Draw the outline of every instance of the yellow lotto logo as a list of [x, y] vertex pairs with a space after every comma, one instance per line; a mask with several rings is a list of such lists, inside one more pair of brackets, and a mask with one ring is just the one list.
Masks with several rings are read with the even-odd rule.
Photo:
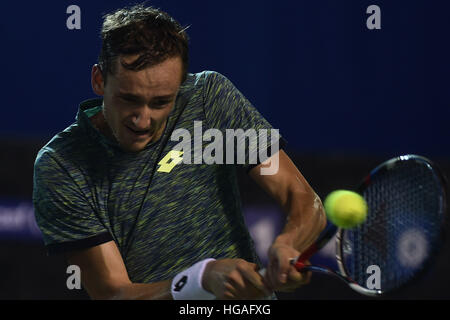
[[158, 164], [160, 166], [157, 171], [160, 172], [164, 172], [169, 173], [177, 164], [181, 162], [183, 158], [182, 157], [183, 153], [182, 151], [178, 151], [172, 150], [162, 159], [161, 160]]

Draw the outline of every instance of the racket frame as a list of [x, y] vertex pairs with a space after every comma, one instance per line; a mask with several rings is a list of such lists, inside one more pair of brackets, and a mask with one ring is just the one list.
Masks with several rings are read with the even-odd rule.
[[[440, 168], [430, 160], [423, 156], [412, 154], [408, 154], [393, 158], [382, 163], [375, 168], [365, 177], [357, 190], [359, 194], [363, 195], [364, 190], [371, 184], [371, 177], [378, 173], [391, 170], [401, 161], [416, 161], [426, 165], [431, 170], [438, 181], [437, 182], [441, 187], [442, 192], [441, 205], [440, 209], [443, 214], [443, 220], [441, 224], [440, 236], [441, 240], [440, 242], [442, 245], [446, 230], [445, 225], [447, 219], [447, 181]], [[390, 292], [396, 291], [407, 286], [419, 278], [435, 260], [435, 255], [439, 250], [440, 246], [435, 246], [430, 254], [421, 271], [417, 272], [409, 281], [389, 291], [373, 290], [365, 288], [356, 283], [349, 283], [350, 287], [363, 295], [374, 296], [378, 296]], [[349, 274], [343, 260], [344, 254], [344, 238], [346, 230], [338, 228], [336, 236], [336, 258], [339, 270], [336, 274], [350, 280]]]

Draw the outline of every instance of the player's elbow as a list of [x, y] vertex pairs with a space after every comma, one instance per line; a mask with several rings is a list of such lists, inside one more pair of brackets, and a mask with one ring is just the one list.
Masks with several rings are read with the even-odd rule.
[[317, 194], [315, 194], [314, 205], [315, 209], [316, 208], [315, 212], [316, 216], [318, 229], [321, 230], [318, 232], [322, 232], [326, 227], [327, 223], [327, 219], [325, 210], [322, 202], [320, 198]]

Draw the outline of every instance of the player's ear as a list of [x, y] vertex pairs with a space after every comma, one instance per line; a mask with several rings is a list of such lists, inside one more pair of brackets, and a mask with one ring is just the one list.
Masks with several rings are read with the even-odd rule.
[[98, 95], [103, 96], [104, 94], [104, 80], [101, 68], [98, 64], [96, 64], [92, 67], [91, 78], [91, 83], [93, 91]]

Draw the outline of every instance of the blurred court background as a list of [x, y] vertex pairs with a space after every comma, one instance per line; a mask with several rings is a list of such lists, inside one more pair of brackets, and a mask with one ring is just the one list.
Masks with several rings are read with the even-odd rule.
[[[166, 11], [189, 28], [191, 56], [190, 71], [215, 70], [227, 76], [289, 142], [287, 151], [303, 174], [322, 198], [336, 188], [353, 188], [370, 169], [389, 158], [408, 153], [420, 154], [435, 161], [449, 177], [450, 170], [450, 96], [449, 1], [372, 1], [304, 0], [252, 1], [163, 0], [146, 2]], [[99, 54], [101, 17], [105, 12], [134, 3], [127, 1], [11, 1], [3, 2], [0, 11], [1, 66], [0, 165], [0, 299], [87, 299], [85, 291], [68, 290], [66, 286], [66, 266], [62, 257], [47, 257], [34, 218], [31, 204], [33, 164], [37, 151], [55, 134], [73, 123], [80, 100], [95, 97], [90, 87], [90, 71]], [[275, 203], [242, 173], [240, 178], [246, 218], [262, 258], [274, 235], [280, 230], [283, 220]], [[450, 249], [447, 241], [435, 265], [416, 285], [385, 297], [389, 299], [450, 299]], [[311, 284], [282, 298], [323, 299], [364, 299], [336, 280], [316, 275]], [[381, 30], [370, 30], [366, 27], [367, 7], [374, 4], [381, 8]], [[66, 27], [67, 7], [74, 4], [81, 8], [81, 29], [70, 30]], [[332, 249], [316, 259], [326, 260], [332, 258]]]

